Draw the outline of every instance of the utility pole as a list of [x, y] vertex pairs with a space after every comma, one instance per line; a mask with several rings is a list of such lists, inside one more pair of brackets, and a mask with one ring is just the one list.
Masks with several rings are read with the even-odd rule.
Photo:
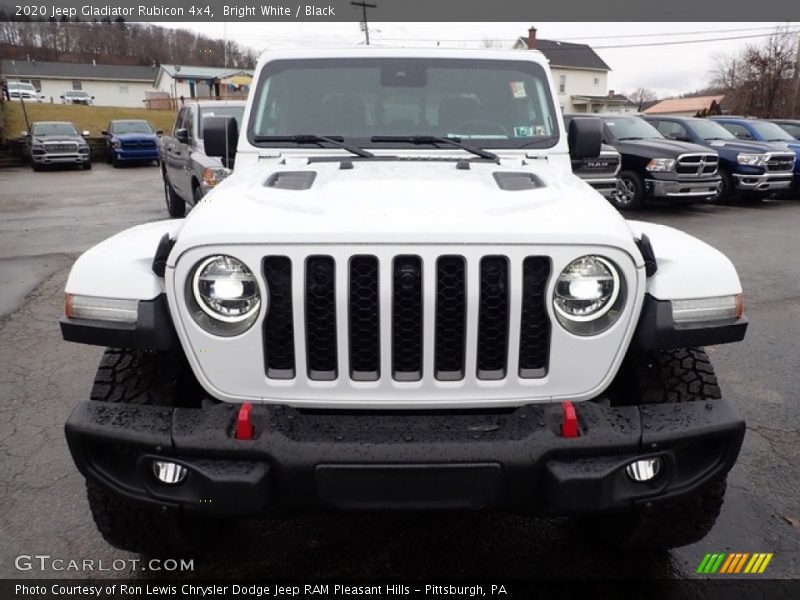
[[370, 44], [369, 34], [369, 30], [367, 16], [367, 8], [377, 8], [377, 5], [368, 3], [363, 0], [359, 2], [355, 1], [351, 1], [350, 4], [362, 8], [363, 20], [362, 20], [365, 36], [366, 45]]

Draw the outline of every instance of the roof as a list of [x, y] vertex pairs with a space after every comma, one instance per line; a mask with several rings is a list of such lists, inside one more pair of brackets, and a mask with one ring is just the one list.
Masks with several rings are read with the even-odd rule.
[[684, 98], [676, 98], [663, 100], [644, 110], [644, 114], [660, 114], [680, 112], [698, 112], [708, 110], [714, 103], [719, 104], [725, 95], [714, 95], [712, 96], [703, 96]]
[[130, 65], [118, 65], [38, 61], [2, 60], [0, 64], [0, 70], [6, 77], [13, 78], [19, 77], [45, 79], [49, 78], [66, 79], [102, 79], [122, 81], [138, 81], [150, 83], [154, 81], [157, 71], [154, 67]]
[[[535, 49], [541, 51], [550, 62], [550, 67], [562, 67], [595, 70], [611, 71], [611, 69], [588, 44], [584, 44], [563, 42], [543, 39], [537, 39]], [[527, 38], [520, 36], [515, 46], [527, 49]]]
[[162, 64], [161, 69], [173, 78], [202, 79], [220, 79], [243, 73], [253, 75], [253, 71], [233, 67], [223, 68], [186, 65]]
[[632, 105], [636, 104], [623, 94], [618, 94], [599, 96], [578, 94], [573, 96], [573, 100], [586, 100], [598, 103]]

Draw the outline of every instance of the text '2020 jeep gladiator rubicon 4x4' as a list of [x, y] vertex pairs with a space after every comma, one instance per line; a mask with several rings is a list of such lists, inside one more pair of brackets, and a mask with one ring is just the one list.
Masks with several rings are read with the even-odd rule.
[[[66, 340], [106, 346], [89, 399], [78, 404], [66, 423], [66, 437], [76, 465], [87, 479], [89, 502], [101, 533], [114, 546], [148, 553], [211, 542], [222, 518], [332, 510], [492, 508], [544, 515], [581, 515], [605, 541], [664, 548], [697, 541], [711, 528], [722, 502], [727, 474], [738, 454], [746, 427], [731, 403], [722, 397], [704, 346], [741, 340], [746, 330], [740, 281], [731, 262], [713, 247], [669, 227], [624, 220], [606, 200], [571, 173], [569, 146], [546, 60], [539, 52], [358, 49], [266, 53], [260, 60], [241, 126], [227, 116], [206, 120], [204, 142], [210, 156], [236, 155], [235, 171], [202, 200], [186, 219], [138, 225], [99, 244], [80, 257], [68, 277], [62, 332]], [[570, 123], [573, 158], [599, 155], [601, 135], [599, 120], [576, 118]]]

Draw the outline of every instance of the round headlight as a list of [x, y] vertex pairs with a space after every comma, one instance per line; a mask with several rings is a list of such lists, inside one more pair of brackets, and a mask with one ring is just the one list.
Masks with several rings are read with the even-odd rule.
[[607, 328], [616, 320], [624, 299], [622, 293], [623, 281], [617, 269], [610, 260], [594, 255], [587, 255], [572, 261], [560, 274], [555, 284], [553, 305], [559, 321], [567, 330], [580, 335], [590, 335], [598, 333]]
[[245, 322], [257, 315], [261, 304], [261, 298], [257, 280], [248, 267], [238, 259], [225, 255], [216, 255], [206, 259], [197, 266], [192, 277], [192, 289], [194, 301], [203, 313], [218, 321], [232, 324]]

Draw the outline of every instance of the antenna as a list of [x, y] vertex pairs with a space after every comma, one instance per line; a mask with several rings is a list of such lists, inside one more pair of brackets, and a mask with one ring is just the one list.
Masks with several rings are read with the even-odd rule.
[[354, 6], [361, 7], [363, 16], [362, 23], [362, 29], [365, 34], [365, 39], [366, 45], [370, 45], [369, 33], [369, 29], [367, 17], [367, 8], [377, 8], [377, 5], [368, 3], [363, 0], [359, 1], [351, 1], [350, 4]]

